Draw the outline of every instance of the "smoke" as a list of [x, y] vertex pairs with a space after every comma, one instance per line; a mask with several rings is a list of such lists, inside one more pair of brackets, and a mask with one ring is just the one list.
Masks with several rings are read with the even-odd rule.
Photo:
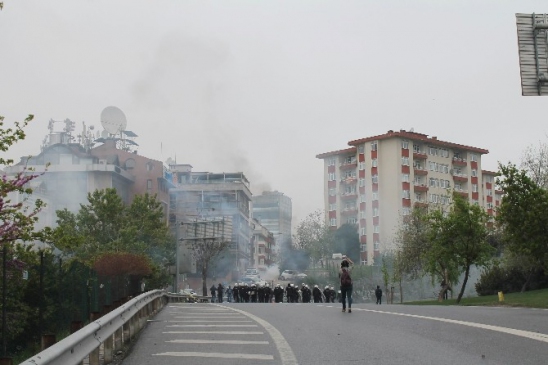
[[277, 281], [280, 274], [279, 268], [277, 264], [274, 265], [269, 267], [268, 266], [267, 271], [262, 275], [264, 275], [263, 279], [266, 281]]

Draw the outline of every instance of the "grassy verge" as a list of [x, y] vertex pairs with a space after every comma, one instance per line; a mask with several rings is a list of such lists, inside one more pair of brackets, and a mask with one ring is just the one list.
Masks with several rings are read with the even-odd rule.
[[[530, 291], [523, 293], [510, 293], [504, 294], [504, 301], [500, 302], [497, 294], [496, 295], [466, 298], [462, 298], [460, 303], [457, 305], [468, 306], [499, 306], [518, 307], [541, 308], [548, 308], [548, 289], [541, 289], [543, 290]], [[409, 302], [405, 302], [406, 305], [456, 305], [456, 295], [455, 298], [440, 302], [433, 300]]]

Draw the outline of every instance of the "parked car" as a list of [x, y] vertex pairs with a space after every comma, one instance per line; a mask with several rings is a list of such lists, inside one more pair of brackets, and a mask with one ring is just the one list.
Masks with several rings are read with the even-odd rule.
[[279, 279], [282, 280], [290, 280], [294, 278], [297, 274], [298, 273], [294, 270], [284, 270], [280, 276]]
[[257, 280], [253, 279], [255, 278], [247, 277], [243, 277], [238, 280], [239, 283], [242, 283], [250, 285], [255, 284]]
[[295, 277], [301, 279], [305, 279], [307, 276], [307, 274], [303, 273], [298, 273], [300, 274], [296, 274]]

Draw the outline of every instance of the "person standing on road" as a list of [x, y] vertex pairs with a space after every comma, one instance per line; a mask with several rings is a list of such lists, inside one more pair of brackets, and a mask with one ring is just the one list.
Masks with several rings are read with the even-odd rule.
[[320, 303], [322, 302], [322, 298], [321, 295], [322, 295], [321, 291], [318, 286], [319, 285], [315, 285], [312, 291], [312, 292], [314, 303]]
[[346, 312], [346, 305], [348, 300], [348, 312], [351, 313], [352, 297], [352, 292], [353, 288], [350, 273], [353, 267], [353, 263], [345, 254], [341, 263], [341, 267], [339, 273], [341, 293], [342, 312]]
[[218, 285], [217, 292], [218, 298], [218, 302], [221, 303], [223, 302], [223, 294], [224, 288], [220, 282]]
[[233, 290], [230, 285], [229, 285], [226, 291], [227, 297], [227, 302], [232, 302], [233, 296]]
[[214, 284], [213, 284], [210, 289], [211, 297], [211, 302], [214, 303], [216, 298], [216, 288]]
[[375, 291], [376, 300], [376, 304], [380, 305], [381, 303], [382, 305], [382, 290], [378, 284], [377, 287]]

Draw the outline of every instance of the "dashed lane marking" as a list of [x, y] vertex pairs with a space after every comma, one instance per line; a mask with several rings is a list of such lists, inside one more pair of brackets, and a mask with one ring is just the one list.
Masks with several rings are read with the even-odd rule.
[[240, 345], [244, 345], [248, 344], [253, 345], [267, 345], [270, 343], [267, 341], [256, 341], [248, 340], [250, 341], [240, 340], [211, 340], [189, 339], [179, 339], [177, 340], [169, 340], [164, 342], [172, 343], [195, 344], [219, 344]]
[[[256, 325], [224, 325], [204, 324], [182, 324], [180, 325], [169, 325], [166, 327], [259, 327]], [[172, 323], [174, 322], [170, 321], [168, 322]]]
[[162, 356], [185, 357], [192, 357], [213, 358], [236, 359], [261, 360], [272, 360], [275, 358], [271, 355], [255, 354], [231, 353], [222, 353], [200, 352], [167, 352], [163, 353], [153, 354], [153, 356]]
[[260, 335], [264, 334], [264, 332], [258, 331], [167, 331], [162, 333], [171, 334], [220, 334], [239, 335]]

